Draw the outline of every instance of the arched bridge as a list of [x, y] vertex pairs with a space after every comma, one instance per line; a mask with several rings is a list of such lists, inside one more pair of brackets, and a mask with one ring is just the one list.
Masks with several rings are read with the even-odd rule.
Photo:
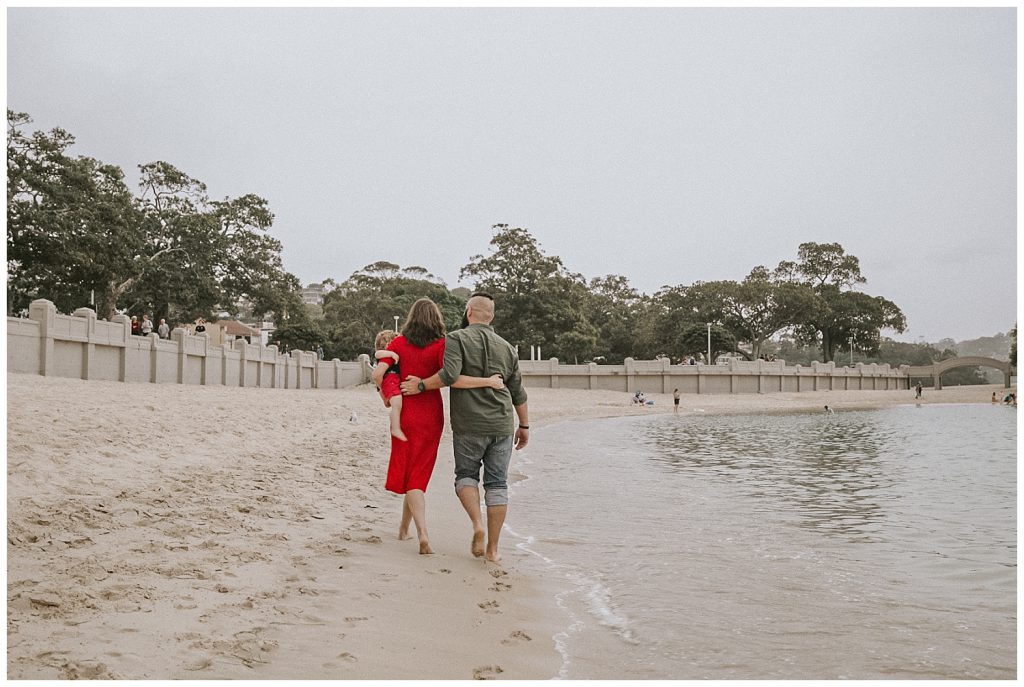
[[941, 375], [950, 370], [960, 367], [971, 367], [978, 366], [995, 368], [1003, 372], [1006, 388], [1011, 387], [1011, 378], [1014, 372], [1014, 367], [1010, 362], [997, 360], [992, 358], [975, 356], [957, 357], [939, 361], [929, 366], [910, 366], [905, 369], [908, 375], [908, 387], [912, 378], [933, 377], [935, 389], [941, 389]]

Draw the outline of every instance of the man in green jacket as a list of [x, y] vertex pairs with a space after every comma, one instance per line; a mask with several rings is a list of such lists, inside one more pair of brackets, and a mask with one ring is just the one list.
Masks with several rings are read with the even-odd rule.
[[[453, 435], [456, 492], [472, 523], [474, 533], [471, 546], [472, 555], [494, 562], [499, 562], [498, 542], [507, 511], [508, 495], [507, 474], [513, 448], [522, 450], [529, 441], [529, 424], [526, 393], [523, 388], [517, 352], [489, 326], [494, 317], [494, 301], [490, 295], [477, 293], [468, 300], [466, 311], [468, 325], [447, 335], [443, 369], [426, 380], [409, 375], [401, 386], [403, 393], [412, 394], [451, 385], [461, 374], [485, 377], [498, 373], [505, 379], [505, 388], [450, 389], [450, 413]], [[481, 468], [487, 511], [486, 543], [480, 508], [479, 485]]]

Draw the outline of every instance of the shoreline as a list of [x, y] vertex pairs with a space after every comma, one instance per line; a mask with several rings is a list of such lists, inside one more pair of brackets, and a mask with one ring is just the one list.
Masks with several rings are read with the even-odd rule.
[[[382, 490], [388, 450], [386, 413], [371, 385], [338, 390], [290, 390], [131, 384], [8, 374], [8, 678], [292, 679], [544, 679], [557, 676], [562, 661], [553, 636], [565, 625], [552, 597], [560, 585], [523, 564], [511, 532], [502, 537], [502, 570], [469, 556], [469, 523], [452, 491], [450, 429], [447, 422], [427, 500], [433, 556], [419, 556], [414, 541], [396, 541], [402, 499]], [[813, 411], [826, 402], [837, 410], [916, 403], [912, 391], [823, 391], [817, 392], [681, 397], [681, 414]], [[671, 394], [652, 394], [654, 407], [629, 406], [630, 393], [529, 388], [531, 421], [543, 430], [567, 420], [672, 413]], [[985, 402], [1001, 385], [925, 390], [921, 403]]]

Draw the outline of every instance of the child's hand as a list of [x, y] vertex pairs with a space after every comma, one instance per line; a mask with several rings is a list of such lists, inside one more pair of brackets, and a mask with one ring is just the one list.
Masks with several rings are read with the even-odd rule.
[[505, 387], [504, 381], [502, 376], [500, 373], [496, 373], [488, 378], [488, 387], [496, 389], [504, 389]]

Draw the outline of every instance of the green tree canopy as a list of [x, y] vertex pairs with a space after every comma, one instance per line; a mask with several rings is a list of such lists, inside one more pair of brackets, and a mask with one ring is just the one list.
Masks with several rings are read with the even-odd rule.
[[324, 331], [331, 341], [324, 351], [341, 359], [351, 359], [372, 350], [375, 336], [381, 329], [394, 329], [396, 314], [401, 327], [412, 304], [420, 298], [429, 298], [437, 304], [449, 330], [459, 327], [465, 306], [465, 299], [451, 293], [443, 283], [421, 267], [404, 268], [387, 261], [378, 261], [357, 271], [324, 297]]
[[211, 202], [205, 184], [164, 161], [141, 165], [138, 197], [126, 187], [121, 169], [86, 157], [72, 157], [67, 153], [75, 138], [62, 129], [27, 134], [30, 116], [8, 110], [8, 235], [9, 311], [23, 309], [32, 298], [47, 297], [65, 311], [89, 304], [94, 291], [98, 314], [109, 319], [119, 307], [180, 321], [223, 309], [233, 313], [241, 299], [250, 302], [257, 311], [281, 315], [299, 302], [297, 278], [285, 272], [280, 259], [281, 244], [266, 233], [273, 220], [266, 201], [252, 194]]
[[568, 360], [585, 359], [597, 349], [595, 327], [587, 321], [586, 312], [590, 294], [583, 276], [568, 272], [559, 258], [545, 255], [537, 242], [527, 229], [498, 224], [492, 227], [495, 233], [490, 242], [490, 254], [472, 256], [469, 263], [460, 271], [460, 277], [473, 279], [476, 290], [489, 292], [495, 299], [496, 312], [493, 326], [498, 333], [512, 344], [519, 347], [521, 356], [533, 345], [540, 345], [544, 355]]

